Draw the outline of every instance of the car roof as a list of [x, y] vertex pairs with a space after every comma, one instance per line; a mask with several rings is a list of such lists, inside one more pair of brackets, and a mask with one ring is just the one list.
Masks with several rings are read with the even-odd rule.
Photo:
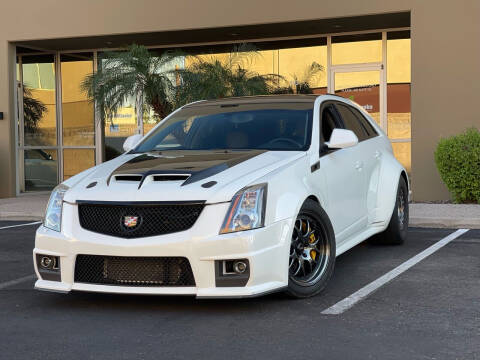
[[264, 95], [254, 96], [232, 97], [220, 99], [210, 100], [203, 100], [189, 104], [185, 105], [184, 108], [199, 107], [205, 106], [226, 105], [249, 104], [276, 103], [283, 103], [287, 102], [298, 103], [314, 103], [316, 99], [321, 95], [318, 94], [284, 94], [280, 95]]

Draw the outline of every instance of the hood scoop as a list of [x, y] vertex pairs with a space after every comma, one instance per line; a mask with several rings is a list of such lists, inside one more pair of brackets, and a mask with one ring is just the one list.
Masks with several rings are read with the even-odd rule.
[[161, 182], [168, 181], [184, 181], [188, 179], [191, 175], [189, 174], [165, 174], [163, 175], [153, 175], [153, 181], [156, 182], [163, 181]]
[[191, 174], [151, 174], [147, 173], [143, 175], [129, 174], [115, 175], [110, 178], [115, 183], [137, 183], [139, 189], [143, 185], [148, 183], [157, 182], [176, 182], [178, 181], [183, 182], [190, 178]]
[[140, 182], [142, 179], [142, 175], [116, 175], [115, 177], [114, 175], [114, 180], [117, 182]]

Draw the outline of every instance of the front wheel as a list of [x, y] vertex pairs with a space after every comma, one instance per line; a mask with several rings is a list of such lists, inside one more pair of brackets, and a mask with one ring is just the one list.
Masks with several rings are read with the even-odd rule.
[[296, 219], [292, 235], [289, 258], [289, 280], [287, 293], [292, 296], [298, 298], [310, 297], [319, 293], [325, 288], [333, 272], [335, 261], [335, 238], [332, 226], [327, 215], [320, 205], [313, 200], [307, 199], [303, 205]]

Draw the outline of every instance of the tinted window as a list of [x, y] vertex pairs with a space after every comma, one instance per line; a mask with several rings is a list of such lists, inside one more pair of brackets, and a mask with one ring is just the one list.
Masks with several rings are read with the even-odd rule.
[[334, 108], [330, 105], [325, 107], [322, 112], [321, 123], [321, 141], [322, 145], [325, 141], [329, 141], [332, 132], [335, 127], [337, 127], [336, 125], [334, 112]]
[[369, 138], [377, 136], [378, 134], [377, 132], [372, 125], [363, 115], [360, 111], [352, 107], [348, 108], [352, 110], [352, 111], [357, 117], [365, 129], [369, 137]]
[[341, 116], [346, 129], [353, 131], [358, 138], [359, 141], [367, 140], [369, 137], [366, 131], [352, 111], [351, 111], [349, 107], [339, 104], [335, 104]]
[[236, 105], [232, 107], [208, 106], [187, 107], [174, 114], [163, 122], [159, 127], [149, 134], [146, 140], [136, 148], [134, 152], [141, 152], [175, 150], [247, 149], [288, 150], [307, 150], [310, 144], [311, 128], [313, 111], [311, 103], [278, 103], [274, 104], [252, 104]]

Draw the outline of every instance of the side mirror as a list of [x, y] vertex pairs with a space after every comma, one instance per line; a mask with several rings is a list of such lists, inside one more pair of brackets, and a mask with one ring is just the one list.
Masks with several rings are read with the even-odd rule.
[[140, 141], [143, 137], [143, 136], [139, 134], [135, 134], [130, 136], [124, 141], [123, 148], [125, 152], [127, 152], [133, 149]]
[[350, 130], [335, 128], [333, 130], [329, 141], [324, 143], [331, 149], [338, 149], [350, 147], [354, 146], [358, 143], [358, 139], [354, 132]]

